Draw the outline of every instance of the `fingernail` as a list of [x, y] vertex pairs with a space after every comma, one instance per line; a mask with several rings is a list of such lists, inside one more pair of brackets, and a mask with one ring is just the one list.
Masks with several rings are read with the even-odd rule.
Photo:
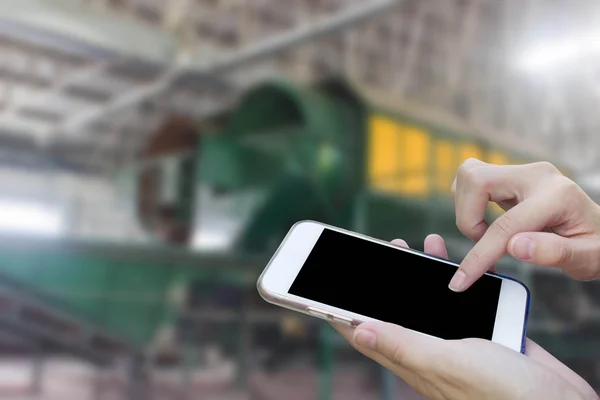
[[355, 331], [354, 338], [355, 344], [361, 347], [366, 349], [373, 350], [376, 348], [376, 340], [377, 340], [375, 332], [367, 329], [361, 329], [357, 328], [356, 333]]
[[466, 280], [467, 276], [466, 275], [463, 271], [459, 269], [455, 274], [451, 280], [449, 286], [450, 289], [454, 291], [458, 291], [462, 289], [464, 287]]
[[524, 260], [528, 260], [533, 257], [534, 249], [534, 241], [530, 237], [517, 235], [511, 241], [511, 252], [513, 256], [519, 259]]

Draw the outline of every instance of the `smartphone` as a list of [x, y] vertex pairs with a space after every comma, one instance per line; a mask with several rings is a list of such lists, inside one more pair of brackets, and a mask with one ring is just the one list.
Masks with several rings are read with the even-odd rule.
[[517, 351], [524, 352], [526, 324], [529, 306], [529, 289], [519, 281], [492, 273], [485, 274], [465, 292], [455, 293], [447, 287], [458, 266], [456, 263], [359, 234], [312, 221], [301, 221], [292, 227], [259, 278], [257, 285], [259, 293], [267, 302], [337, 323], [356, 326], [364, 322], [378, 320], [396, 324], [427, 335], [444, 339], [483, 338], [498, 343]]

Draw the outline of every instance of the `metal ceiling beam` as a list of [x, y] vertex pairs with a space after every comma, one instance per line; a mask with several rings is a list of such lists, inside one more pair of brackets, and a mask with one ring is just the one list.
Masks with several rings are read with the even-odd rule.
[[17, 1], [0, 1], [0, 33], [28, 42], [98, 59], [110, 60], [116, 58], [128, 57], [162, 65], [166, 64], [173, 60], [178, 50], [178, 41], [165, 30], [157, 29], [109, 11], [102, 12], [86, 7], [82, 0], [19, 0]]
[[[50, 88], [41, 92], [35, 101], [43, 101], [72, 84], [83, 80], [103, 71], [108, 62], [121, 61], [128, 58], [151, 64], [160, 64], [167, 67], [160, 79], [115, 99], [104, 106], [94, 107], [67, 120], [57, 129], [43, 129], [43, 137], [62, 131], [77, 131], [98, 118], [134, 105], [153, 95], [161, 93], [181, 76], [190, 75], [198, 76], [231, 71], [245, 64], [274, 55], [289, 48], [326, 35], [332, 34], [379, 14], [398, 4], [399, 0], [381, 0], [363, 6], [347, 9], [331, 17], [303, 25], [286, 33], [260, 42], [228, 55], [206, 62], [200, 49], [194, 54], [176, 58], [178, 44], [175, 38], [160, 28], [152, 29], [107, 12], [94, 11], [83, 6], [80, 0], [21, 0], [15, 4], [0, 3], [0, 32], [35, 44], [53, 47], [105, 61], [102, 65], [91, 67], [61, 79]], [[20, 104], [13, 104], [0, 114], [0, 120], [10, 120], [19, 110]], [[179, 8], [185, 9], [186, 1], [180, 0]], [[171, 62], [185, 59], [189, 62]]]
[[159, 94], [171, 84], [178, 76], [188, 73], [203, 75], [227, 73], [249, 63], [273, 56], [281, 52], [315, 39], [337, 33], [349, 27], [367, 20], [388, 11], [399, 4], [401, 0], [377, 0], [364, 5], [353, 7], [328, 18], [306, 24], [290, 31], [264, 40], [227, 55], [219, 57], [215, 60], [205, 61], [202, 54], [191, 55], [191, 61], [186, 62], [184, 58], [179, 58], [180, 62], [165, 71], [160, 79], [137, 90], [128, 93], [103, 106], [75, 116], [67, 121], [60, 129], [71, 131], [79, 129], [92, 121], [107, 115], [115, 111], [130, 107], [149, 97]]
[[50, 100], [56, 95], [71, 85], [83, 82], [100, 73], [106, 69], [106, 64], [102, 63], [98, 63], [89, 67], [84, 68], [72, 74], [67, 75], [53, 82], [50, 87], [40, 90], [36, 90], [34, 96], [30, 98], [24, 99], [20, 102], [15, 100], [9, 101], [9, 105], [4, 110], [0, 111], [0, 121], [14, 117], [23, 106], [37, 105]]
[[[103, 166], [99, 165], [90, 165], [88, 157], [79, 158], [80, 151], [87, 146], [81, 146], [69, 145], [70, 147], [56, 145], [47, 147], [24, 135], [19, 131], [6, 131], [0, 128], [0, 165], [5, 165], [13, 168], [30, 169], [36, 171], [45, 170], [47, 171], [56, 170], [80, 173], [88, 175], [93, 174], [100, 174], [104, 172]], [[95, 147], [92, 145], [87, 145], [89, 149], [86, 153], [91, 153]]]
[[0, 135], [7, 131], [17, 131], [26, 136], [35, 138], [40, 141], [45, 141], [48, 137], [48, 135], [55, 123], [42, 120], [37, 120], [29, 118], [28, 119], [15, 116], [10, 117], [12, 118], [3, 118], [0, 122], [1, 123], [0, 130]]
[[177, 32], [186, 18], [187, 13], [190, 7], [190, 0], [166, 0], [164, 16], [163, 17], [163, 25], [168, 31], [173, 32]]
[[336, 34], [349, 27], [359, 24], [390, 10], [400, 4], [402, 0], [377, 0], [361, 6], [356, 6], [343, 10], [332, 16], [315, 21], [310, 21], [299, 27], [249, 46], [211, 62], [206, 62], [202, 53], [196, 54], [190, 65], [185, 65], [183, 70], [195, 71], [201, 73], [226, 72], [251, 62], [263, 59], [321, 37]]
[[469, 1], [466, 6], [467, 7], [465, 19], [462, 25], [462, 29], [457, 38], [458, 40], [455, 44], [452, 61], [447, 69], [447, 73], [446, 80], [450, 96], [449, 101], [451, 103], [457, 100], [460, 91], [467, 94], [469, 111], [466, 117], [474, 126], [476, 124], [473, 118], [478, 114], [472, 109], [481, 106], [477, 100], [471, 97], [468, 88], [470, 82], [463, 82], [464, 78], [464, 73], [465, 61], [468, 60], [468, 52], [474, 42], [476, 33], [479, 27], [480, 5], [478, 1]]
[[424, 20], [431, 8], [431, 3], [420, 1], [416, 5], [416, 14], [411, 22], [410, 31], [410, 41], [406, 53], [401, 61], [401, 63], [398, 67], [397, 78], [393, 89], [396, 94], [401, 97], [405, 96], [410, 78], [415, 76], [413, 74], [419, 55], [419, 48], [421, 44], [424, 27]]

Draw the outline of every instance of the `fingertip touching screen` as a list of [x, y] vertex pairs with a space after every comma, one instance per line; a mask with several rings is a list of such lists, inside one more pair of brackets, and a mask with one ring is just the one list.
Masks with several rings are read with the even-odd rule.
[[325, 228], [289, 290], [291, 294], [376, 319], [400, 325], [407, 328], [445, 339], [479, 338], [492, 339], [502, 280], [486, 274], [464, 293], [455, 293], [447, 287], [457, 267], [443, 262], [396, 249]]

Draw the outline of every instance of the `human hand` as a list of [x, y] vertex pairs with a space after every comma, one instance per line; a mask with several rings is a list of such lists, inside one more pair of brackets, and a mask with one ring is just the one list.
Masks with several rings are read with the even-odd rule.
[[[561, 268], [571, 277], [582, 280], [590, 280], [600, 278], [600, 208], [572, 181], [564, 176], [552, 165], [545, 162], [523, 165], [499, 166], [485, 163], [476, 159], [468, 159], [462, 165], [452, 186], [455, 199], [457, 225], [463, 234], [477, 243], [467, 255], [450, 283], [451, 290], [465, 291], [507, 252], [517, 259], [536, 265]], [[507, 211], [489, 226], [484, 218], [489, 200], [495, 202]]]
[[[405, 381], [419, 394], [429, 399], [438, 400], [599, 400], [598, 396], [584, 380], [532, 341], [527, 342], [527, 354], [523, 355], [496, 343], [480, 339], [443, 340], [423, 335], [396, 325], [380, 322], [362, 324], [355, 329], [345, 326], [334, 326], [357, 350], [393, 372]], [[443, 239], [436, 235], [429, 235], [425, 241], [425, 252], [446, 258], [447, 254]], [[407, 247], [405, 241], [395, 240], [394, 244]]]

